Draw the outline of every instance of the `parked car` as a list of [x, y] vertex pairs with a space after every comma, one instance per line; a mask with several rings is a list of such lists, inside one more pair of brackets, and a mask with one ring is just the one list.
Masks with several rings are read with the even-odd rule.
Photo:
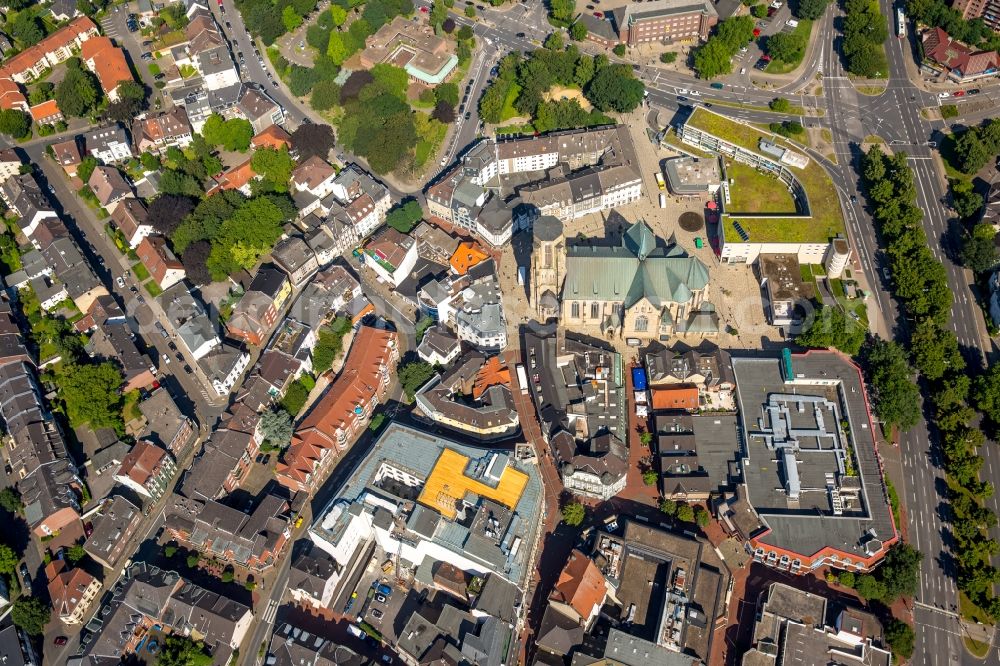
[[952, 95], [948, 92], [942, 92], [938, 94], [938, 98], [944, 99], [949, 97]]
[[966, 91], [967, 96], [968, 95], [976, 95], [980, 93], [980, 89], [976, 88]]
[[53, 641], [55, 645], [60, 646], [66, 645], [67, 641], [67, 637], [63, 636], [57, 636]]
[[185, 373], [190, 374], [192, 374], [193, 371], [190, 365], [185, 365], [184, 368]]
[[960, 91], [956, 91], [954, 94], [955, 97], [962, 97], [965, 95], [965, 91], [959, 90]]
[[724, 84], [720, 82], [711, 82], [710, 87], [714, 89], [720, 90], [724, 89]]
[[116, 284], [119, 288], [123, 288], [125, 287], [125, 283], [122, 277], [120, 276], [116, 278]]
[[31, 590], [32, 582], [29, 571], [25, 563], [23, 561], [19, 567], [19, 573], [21, 577], [23, 583], [26, 590]]
[[166, 364], [170, 364], [170, 360], [169, 356], [165, 353], [163, 354], [162, 355], [162, 359], [165, 363]]
[[384, 583], [380, 583], [375, 585], [375, 589], [377, 593], [381, 593], [390, 598], [392, 594], [392, 587]]
[[157, 81], [163, 80], [165, 78], [165, 74], [161, 73], [159, 73], [154, 76], [154, 80]]
[[377, 609], [371, 609], [371, 614], [375, 619], [379, 620], [383, 618], [384, 614], [381, 610]]
[[379, 593], [380, 594], [375, 594], [374, 598], [376, 602], [383, 603], [387, 603], [388, 598], [384, 595]]

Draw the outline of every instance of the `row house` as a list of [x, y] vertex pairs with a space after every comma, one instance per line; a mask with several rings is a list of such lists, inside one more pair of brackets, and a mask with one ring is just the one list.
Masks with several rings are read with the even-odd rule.
[[243, 296], [234, 308], [233, 312], [227, 323], [227, 330], [233, 337], [258, 346], [264, 342], [268, 333], [277, 320], [278, 316], [291, 294], [291, 285], [285, 275], [274, 267], [262, 266], [257, 273]]
[[104, 164], [110, 164], [127, 160], [134, 156], [128, 135], [124, 128], [117, 124], [112, 124], [91, 130], [84, 135], [84, 142], [88, 153]]
[[222, 424], [205, 443], [201, 452], [194, 461], [184, 479], [181, 490], [185, 497], [201, 500], [214, 500], [237, 489], [250, 469], [263, 441], [263, 436], [259, 429], [259, 414], [243, 405], [238, 404], [233, 406]]
[[185, 108], [179, 106], [157, 115], [136, 120], [132, 127], [132, 135], [136, 153], [148, 152], [162, 154], [170, 147], [186, 148], [192, 141], [192, 130]]
[[356, 335], [341, 373], [300, 424], [276, 469], [276, 477], [281, 484], [293, 490], [311, 492], [321, 483], [337, 458], [353, 441], [367, 424], [376, 406], [387, 396], [393, 370], [399, 359], [397, 334], [392, 331], [362, 326]]
[[239, 379], [249, 365], [250, 359], [249, 353], [245, 350], [228, 342], [223, 342], [199, 360], [199, 365], [212, 384], [213, 388], [218, 396], [223, 397], [227, 396], [237, 384]]
[[69, 568], [65, 560], [57, 559], [46, 565], [45, 570], [48, 581], [48, 589], [53, 611], [60, 621], [67, 625], [81, 624], [87, 611], [97, 598], [102, 586], [96, 578], [80, 568]]
[[139, 440], [125, 457], [114, 476], [115, 480], [147, 499], [158, 500], [167, 490], [176, 470], [176, 463], [167, 451], [148, 441]]
[[287, 274], [293, 288], [298, 288], [308, 280], [317, 271], [319, 266], [316, 254], [303, 237], [297, 235], [288, 237], [279, 241], [272, 251], [271, 258], [275, 265]]
[[3, 70], [0, 70], [0, 109], [9, 110], [18, 110], [27, 112], [29, 108], [28, 100], [27, 99], [18, 83], [8, 76], [3, 75]]
[[71, 23], [10, 59], [0, 69], [0, 76], [8, 77], [19, 83], [26, 83], [39, 77], [50, 68], [67, 60], [88, 40], [99, 35], [98, 26], [88, 17], [82, 16], [74, 19]]

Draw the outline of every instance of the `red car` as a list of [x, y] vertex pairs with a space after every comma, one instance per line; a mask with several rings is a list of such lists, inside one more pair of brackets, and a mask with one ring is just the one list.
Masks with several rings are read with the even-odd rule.
[[966, 94], [965, 91], [961, 91], [961, 90], [954, 93], [953, 92], [953, 96], [957, 97], [961, 97], [965, 95]]
[[218, 5], [221, 6], [223, 5], [223, 0], [216, 0], [218, 1]]
[[63, 636], [59, 636], [54, 639], [54, 644], [58, 646], [66, 645], [67, 641], [67, 637]]
[[599, 18], [603, 18], [603, 13], [598, 11], [595, 11], [594, 14], [595, 17]]
[[420, 12], [424, 13], [428, 13], [429, 11], [428, 7], [424, 6], [421, 6], [420, 8]]
[[754, 38], [756, 38], [760, 36], [761, 32], [762, 31], [758, 28], [754, 28], [753, 30], [753, 34]]

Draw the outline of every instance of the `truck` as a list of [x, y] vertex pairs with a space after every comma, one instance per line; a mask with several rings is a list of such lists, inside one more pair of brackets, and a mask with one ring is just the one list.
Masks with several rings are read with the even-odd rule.
[[665, 194], [661, 192], [659, 195], [659, 205], [661, 209], [667, 207], [667, 200]]
[[526, 274], [527, 270], [526, 266], [518, 266], [518, 283], [520, 286], [524, 286], [526, 281]]
[[528, 380], [526, 372], [524, 366], [521, 364], [516, 364], [516, 372], [520, 388], [522, 394], [528, 394]]
[[662, 191], [666, 189], [665, 181], [662, 173], [658, 171], [655, 174], [655, 179], [657, 183], [658, 188]]

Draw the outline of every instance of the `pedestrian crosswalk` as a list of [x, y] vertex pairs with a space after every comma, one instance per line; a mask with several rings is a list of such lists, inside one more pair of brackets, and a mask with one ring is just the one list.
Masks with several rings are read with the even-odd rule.
[[104, 17], [100, 20], [102, 34], [112, 38], [116, 38], [119, 36], [117, 28], [113, 22], [113, 18], [109, 15]]
[[277, 611], [278, 607], [278, 603], [274, 600], [270, 600], [268, 605], [262, 617], [262, 621], [266, 624], [270, 624], [274, 621]]

